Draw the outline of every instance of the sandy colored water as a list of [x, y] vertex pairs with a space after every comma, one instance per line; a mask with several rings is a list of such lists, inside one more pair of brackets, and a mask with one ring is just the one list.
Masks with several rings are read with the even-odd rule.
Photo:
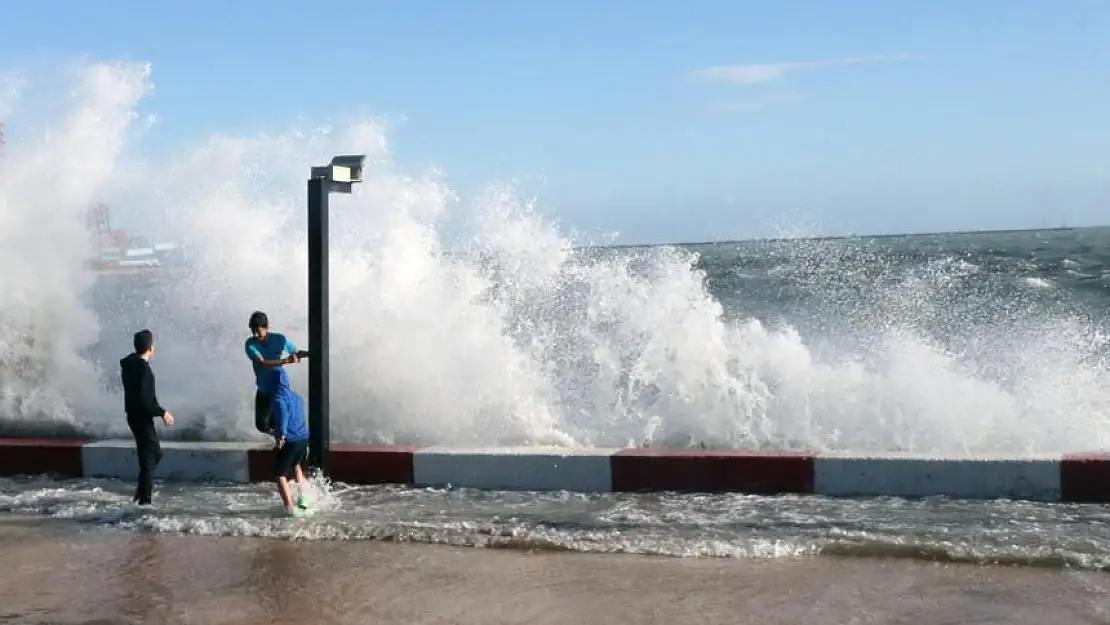
[[0, 580], [0, 622], [17, 623], [314, 624], [475, 624], [525, 623], [537, 625], [733, 623], [772, 624], [904, 623], [913, 625], [986, 623], [1043, 625], [1110, 622], [1110, 578], [1106, 574], [1052, 569], [929, 564], [914, 561], [820, 557], [765, 561], [725, 559], [697, 559], [516, 551], [358, 541], [293, 541], [281, 539], [185, 536], [86, 529], [65, 522], [10, 518], [0, 521], [0, 544], [5, 558]]

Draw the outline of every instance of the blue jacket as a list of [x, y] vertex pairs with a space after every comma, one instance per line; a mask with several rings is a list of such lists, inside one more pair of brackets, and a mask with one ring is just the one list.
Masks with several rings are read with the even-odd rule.
[[276, 437], [283, 437], [288, 441], [301, 441], [309, 439], [309, 431], [306, 416], [305, 402], [301, 396], [290, 388], [287, 374], [283, 368], [273, 368], [269, 370], [276, 378], [275, 391], [272, 397], [272, 409], [273, 425]]

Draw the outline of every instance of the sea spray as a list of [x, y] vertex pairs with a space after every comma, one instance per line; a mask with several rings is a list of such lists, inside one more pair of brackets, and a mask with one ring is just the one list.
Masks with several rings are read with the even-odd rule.
[[[13, 124], [5, 125], [8, 135], [0, 164], [0, 350], [0, 414], [17, 421], [34, 422], [44, 432], [65, 431], [73, 427], [96, 435], [115, 431], [103, 417], [84, 419], [82, 415], [108, 413], [108, 404], [94, 364], [81, 353], [97, 341], [99, 326], [97, 314], [85, 305], [81, 296], [93, 285], [93, 277], [83, 266], [91, 255], [90, 242], [84, 227], [85, 210], [114, 170], [135, 114], [134, 107], [149, 90], [149, 66], [140, 64], [92, 64], [74, 73], [68, 99], [56, 93], [46, 95], [65, 102], [58, 117], [27, 135], [12, 137]], [[18, 111], [18, 103], [7, 98], [0, 110]]]
[[[366, 180], [353, 195], [332, 197], [332, 423], [334, 439], [429, 445], [628, 445], [766, 449], [903, 449], [942, 453], [1092, 449], [1109, 443], [1105, 318], [1068, 300], [1060, 289], [1030, 288], [1026, 273], [980, 262], [987, 252], [955, 253], [929, 248], [915, 256], [863, 240], [599, 249], [578, 247], [535, 202], [496, 182], [472, 198], [458, 198], [437, 171], [408, 171], [392, 161], [387, 128], [375, 120], [355, 120], [322, 127], [296, 126], [259, 136], [201, 137], [156, 161], [121, 152], [148, 83], [145, 66], [83, 65], [70, 114], [49, 125], [51, 132], [9, 138], [0, 193], [3, 203], [3, 407], [4, 431], [29, 431], [46, 424], [95, 435], [125, 435], [115, 384], [115, 361], [128, 350], [131, 331], [147, 326], [156, 332], [159, 395], [180, 421], [165, 435], [209, 439], [256, 439], [251, 418], [253, 379], [243, 348], [250, 311], [266, 310], [275, 328], [307, 347], [304, 184], [308, 169], [338, 153], [367, 153]], [[186, 251], [189, 267], [128, 277], [93, 276], [83, 264], [92, 252], [84, 228], [84, 209], [107, 197], [117, 222], [175, 240]], [[72, 176], [53, 190], [29, 163], [64, 153]], [[305, 365], [290, 367], [294, 385], [304, 393]]]

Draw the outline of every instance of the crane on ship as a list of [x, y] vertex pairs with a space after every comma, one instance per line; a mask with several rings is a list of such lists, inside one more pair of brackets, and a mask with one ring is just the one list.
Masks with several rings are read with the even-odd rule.
[[86, 211], [86, 226], [93, 241], [93, 246], [97, 257], [94, 261], [94, 265], [117, 262], [119, 257], [125, 254], [129, 241], [126, 231], [111, 228], [111, 208], [109, 204], [101, 202], [93, 205]]

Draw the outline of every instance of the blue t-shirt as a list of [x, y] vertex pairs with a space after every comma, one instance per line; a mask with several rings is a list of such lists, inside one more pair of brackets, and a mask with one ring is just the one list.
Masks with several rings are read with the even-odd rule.
[[260, 365], [258, 359], [276, 360], [281, 359], [297, 351], [296, 347], [284, 334], [269, 331], [264, 342], [251, 335], [245, 342], [245, 351], [252, 364], [258, 391], [272, 393], [276, 390], [276, 377], [264, 375], [268, 369]]

